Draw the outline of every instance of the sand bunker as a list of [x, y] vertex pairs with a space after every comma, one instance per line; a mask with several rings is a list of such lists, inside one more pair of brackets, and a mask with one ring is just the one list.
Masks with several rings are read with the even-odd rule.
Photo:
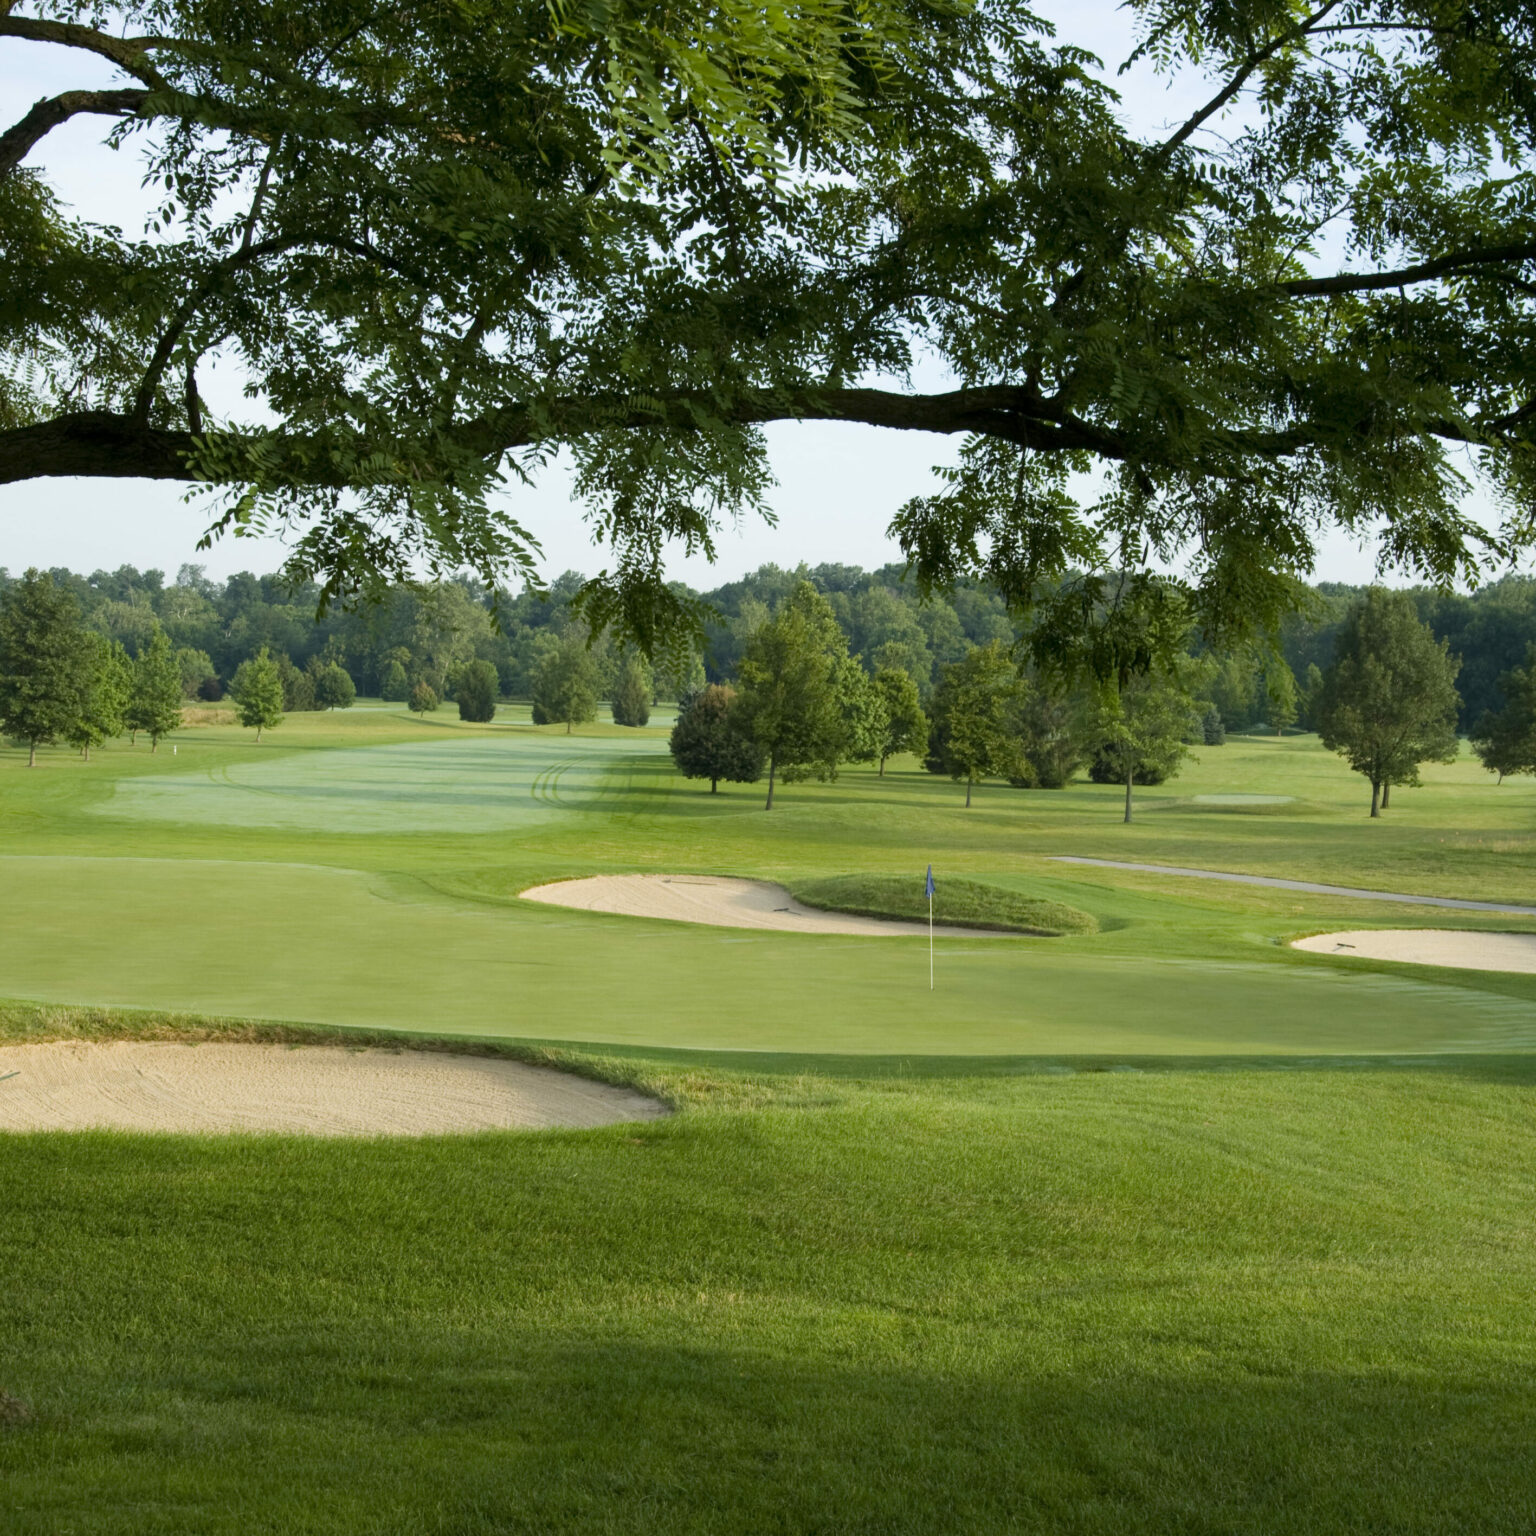
[[1437, 930], [1362, 930], [1321, 934], [1295, 941], [1292, 947], [1314, 952], [1455, 968], [1536, 973], [1536, 934]]
[[638, 1092], [504, 1059], [431, 1052], [249, 1044], [70, 1041], [0, 1047], [0, 1131], [108, 1128], [152, 1132], [204, 1133], [276, 1131], [327, 1136], [404, 1136], [519, 1128], [580, 1127], [654, 1118], [668, 1113], [663, 1104]]
[[[880, 919], [818, 910], [797, 902], [784, 887], [768, 882], [726, 877], [641, 875], [609, 875], [563, 881], [531, 888], [520, 893], [524, 899], [590, 911], [746, 929], [867, 936], [927, 935], [927, 923]], [[1011, 936], [997, 931], [942, 925], [934, 930], [942, 936], [997, 939]]]

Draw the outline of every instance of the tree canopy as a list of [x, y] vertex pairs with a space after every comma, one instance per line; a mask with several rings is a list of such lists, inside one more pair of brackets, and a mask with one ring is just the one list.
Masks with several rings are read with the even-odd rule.
[[[320, 577], [322, 599], [365, 591], [421, 562], [494, 574], [535, 554], [501, 490], [569, 446], [594, 530], [614, 555], [584, 594], [594, 628], [612, 620], [647, 646], [689, 612], [660, 569], [666, 543], [709, 549], [722, 518], [762, 505], [769, 479], [762, 425], [784, 419], [854, 421], [960, 437], [960, 461], [943, 492], [905, 506], [895, 527], [923, 582], [983, 572], [1020, 608], [1051, 592], [1077, 613], [1059, 578], [1187, 557], [1191, 612], [1213, 633], [1269, 622], [1288, 604], [1325, 528], [1382, 526], [1387, 564], [1438, 580], [1473, 575], [1536, 540], [1536, 405], [1529, 362], [1536, 339], [1536, 37], [1527, 0], [1135, 0], [1109, 67], [1064, 44], [1019, 0], [933, 5], [802, 0], [792, 10], [719, 0], [669, 12], [664, 27], [627, 0], [381, 9], [350, 0], [300, 10], [262, 0], [133, 0], [108, 12], [78, 0], [4, 0], [0, 39], [49, 44], [117, 67], [120, 84], [45, 98], [0, 135], [0, 476], [131, 475], [203, 482], [219, 528], [290, 524], [295, 572]], [[143, 237], [64, 208], [43, 175], [50, 131], [81, 114], [101, 117], [111, 144], [142, 147], [159, 204]], [[1109, 83], [1120, 60], [1206, 82], [1203, 104], [1157, 137], [1129, 127]], [[1469, 455], [1508, 510], [1488, 534], [1460, 510]], [[240, 373], [260, 409], [218, 414], [200, 383], [218, 363]], [[936, 358], [950, 387], [924, 393], [907, 382], [917, 356]], [[1081, 492], [1080, 470], [1105, 469], [1102, 489]], [[1124, 669], [1100, 648], [1088, 657], [1101, 675]]]

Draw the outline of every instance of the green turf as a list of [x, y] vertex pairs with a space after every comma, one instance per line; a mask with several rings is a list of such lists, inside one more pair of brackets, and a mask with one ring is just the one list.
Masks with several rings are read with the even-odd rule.
[[[964, 792], [903, 762], [787, 790], [769, 816], [754, 785], [710, 794], [670, 773], [661, 731], [530, 732], [516, 715], [483, 729], [371, 710], [291, 719], [258, 747], [232, 727], [183, 732], [176, 756], [113, 745], [89, 763], [0, 751], [0, 993], [0, 1037], [208, 1032], [292, 1037], [312, 1025], [459, 1036], [647, 1085], [684, 1107], [674, 1119], [632, 1127], [378, 1143], [80, 1135], [0, 1137], [0, 1389], [32, 1412], [0, 1422], [0, 1525], [7, 1533], [828, 1532], [1523, 1532], [1536, 1523], [1536, 1331], [1527, 1301], [1536, 1283], [1536, 979], [1296, 954], [1286, 937], [1346, 925], [1536, 928], [1531, 919], [1435, 911], [1050, 863], [1062, 852], [1518, 902], [1536, 890], [1536, 786], [1494, 782], [1468, 762], [1432, 767], [1381, 823], [1366, 819], [1363, 786], [1310, 738], [1228, 742], [1137, 801], [1137, 822], [1121, 826], [1115, 787]], [[1099, 933], [998, 944], [939, 936], [935, 992], [928, 993], [924, 941], [746, 933], [567, 911], [518, 900], [529, 884], [604, 871], [724, 872], [805, 884], [853, 873], [921, 886], [929, 862], [941, 891], [965, 880], [1091, 913]], [[536, 774], [565, 761], [557, 806], [537, 801]], [[1201, 801], [1207, 795], [1293, 795], [1289, 802]]]
[[[931, 907], [935, 925], [951, 925], [1049, 937], [1098, 932], [1098, 922], [1092, 915], [1066, 905], [975, 881], [946, 878], [942, 890], [936, 890]], [[911, 879], [894, 876], [852, 875], [799, 883], [793, 887], [793, 894], [805, 904], [818, 908], [881, 918], [922, 919], [930, 916], [926, 888], [917, 888]]]

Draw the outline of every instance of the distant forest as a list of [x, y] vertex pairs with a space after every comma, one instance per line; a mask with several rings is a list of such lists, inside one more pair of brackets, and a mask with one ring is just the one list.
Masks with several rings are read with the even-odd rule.
[[[377, 695], [402, 674], [451, 698], [457, 673], [475, 659], [494, 665], [504, 699], [528, 698], [537, 667], [575, 628], [569, 604], [585, 578], [568, 571], [541, 592], [495, 593], [469, 576], [426, 587], [396, 589], [381, 604], [316, 618], [317, 590], [290, 587], [279, 577], [241, 573], [215, 583], [197, 565], [184, 565], [172, 582], [162, 572], [125, 566], [84, 576], [58, 568], [51, 575], [77, 595], [86, 623], [136, 655], [159, 623], [177, 652], [188, 694], [218, 699], [241, 663], [265, 646], [292, 674], [332, 661], [346, 668], [362, 693]], [[699, 596], [715, 609], [702, 655], [655, 671], [656, 696], [670, 699], [708, 682], [733, 678], [747, 638], [799, 580], [808, 580], [827, 597], [854, 653], [869, 670], [896, 666], [913, 676], [926, 703], [944, 665], [993, 640], [1015, 641], [1019, 631], [996, 592], [974, 585], [922, 603], [898, 564], [871, 571], [841, 564], [788, 569], [770, 565]], [[1461, 729], [1502, 705], [1498, 677], [1521, 663], [1536, 638], [1536, 577], [1511, 576], [1467, 595], [1418, 588], [1412, 594], [1421, 618], [1460, 660]], [[1311, 611], [1288, 620], [1279, 643], [1305, 700], [1310, 668], [1327, 668], [1342, 615], [1366, 588], [1323, 582], [1312, 589]], [[1209, 692], [1228, 730], [1244, 730], [1265, 717], [1263, 660], [1243, 655], [1219, 657]], [[604, 688], [616, 679], [621, 659], [602, 636], [595, 647]], [[0, 568], [0, 593], [15, 578]]]

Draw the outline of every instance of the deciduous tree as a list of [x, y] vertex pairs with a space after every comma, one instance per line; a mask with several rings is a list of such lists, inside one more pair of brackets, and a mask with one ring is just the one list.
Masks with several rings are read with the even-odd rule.
[[1501, 710], [1487, 712], [1480, 718], [1471, 738], [1473, 747], [1484, 767], [1497, 774], [1500, 782], [1508, 775], [1536, 774], [1536, 644], [1527, 653], [1524, 666], [1511, 669], [1500, 678], [1499, 685], [1505, 701]]
[[1124, 823], [1133, 820], [1133, 787], [1136, 782], [1161, 782], [1175, 771], [1189, 750], [1185, 740], [1191, 732], [1194, 714], [1193, 700], [1181, 679], [1164, 674], [1149, 673], [1131, 677], [1120, 685], [1104, 684], [1095, 693], [1088, 728], [1096, 744], [1096, 757], [1124, 787]]
[[568, 735], [574, 723], [586, 723], [596, 718], [599, 682], [597, 663], [583, 636], [573, 631], [562, 639], [555, 650], [546, 655], [540, 663], [534, 680], [533, 701], [533, 723], [538, 724], [565, 724]]
[[1316, 719], [1323, 744], [1336, 751], [1371, 784], [1371, 817], [1380, 816], [1392, 784], [1417, 785], [1423, 761], [1453, 761], [1459, 749], [1455, 726], [1459, 701], [1455, 686], [1457, 664], [1444, 641], [1437, 644], [1406, 593], [1375, 588], [1349, 610], [1337, 638], [1333, 663], [1325, 673]]
[[319, 708], [329, 710], [350, 708], [355, 701], [356, 687], [350, 674], [337, 662], [330, 662], [323, 666], [315, 678], [315, 702]]
[[928, 719], [922, 708], [917, 684], [910, 674], [899, 667], [887, 666], [875, 672], [872, 685], [884, 704], [884, 727], [878, 743], [877, 758], [881, 777], [888, 758], [901, 753], [921, 753], [926, 750], [929, 727]]
[[1019, 758], [1019, 744], [1013, 729], [1013, 715], [1024, 688], [1016, 666], [1001, 643], [995, 641], [970, 651], [964, 658], [946, 667], [933, 697], [928, 766], [966, 784], [966, 807], [971, 807], [974, 784], [984, 777], [1009, 777]]
[[687, 777], [710, 780], [710, 794], [717, 794], [719, 781], [750, 783], [760, 780], [766, 756], [760, 744], [744, 731], [733, 713], [737, 695], [732, 687], [717, 684], [707, 686], [683, 700], [668, 743], [675, 766]]
[[164, 631], [157, 625], [133, 666], [132, 680], [125, 721], [133, 732], [143, 731], [150, 736], [153, 752], [157, 751], [159, 739], [181, 727], [181, 674]]
[[37, 747], [66, 738], [83, 710], [83, 686], [89, 669], [89, 642], [80, 622], [78, 606], [72, 593], [56, 584], [51, 576], [31, 568], [0, 597], [0, 730], [29, 747], [29, 766], [35, 766]]
[[130, 701], [135, 668], [122, 645], [101, 635], [88, 632], [83, 653], [79, 710], [67, 733], [67, 741], [80, 749], [83, 759], [87, 762], [92, 748], [121, 733]]
[[761, 747], [768, 763], [768, 785], [765, 809], [772, 810], [777, 778], [831, 777], [848, 740], [839, 684], [847, 654], [846, 640], [828, 603], [808, 582], [800, 581], [770, 619], [759, 625], [750, 636], [739, 669], [736, 711], [742, 727]]
[[277, 666], [264, 646], [255, 656], [241, 663], [232, 681], [230, 692], [235, 702], [237, 717], [242, 726], [255, 729], [258, 743], [264, 729], [276, 728], [283, 720], [283, 692], [282, 679]]

